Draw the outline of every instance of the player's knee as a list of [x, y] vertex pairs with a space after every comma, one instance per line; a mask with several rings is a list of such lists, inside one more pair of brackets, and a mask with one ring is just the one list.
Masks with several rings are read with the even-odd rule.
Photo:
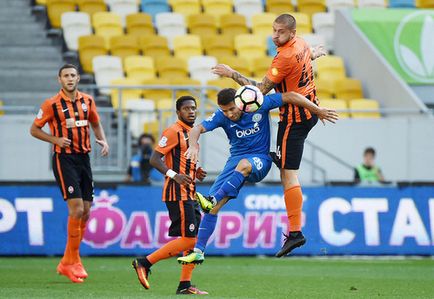
[[251, 175], [250, 174], [252, 170], [252, 166], [248, 159], [243, 159], [241, 160], [240, 160], [236, 168], [236, 170], [242, 173], [245, 177], [249, 175]]
[[287, 189], [301, 184], [299, 182], [298, 179], [298, 170], [281, 169], [281, 181], [285, 189]]
[[77, 206], [74, 207], [70, 209], [70, 214], [69, 212], [70, 216], [71, 216], [78, 219], [82, 219], [84, 214], [84, 210], [83, 207]]

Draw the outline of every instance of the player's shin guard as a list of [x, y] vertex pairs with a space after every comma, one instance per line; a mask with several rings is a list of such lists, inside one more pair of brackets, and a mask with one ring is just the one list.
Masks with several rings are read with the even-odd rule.
[[202, 220], [199, 228], [198, 237], [195, 248], [199, 249], [203, 252], [204, 251], [208, 241], [215, 229], [217, 220], [217, 215], [211, 214], [205, 214]]
[[245, 180], [245, 178], [241, 172], [235, 171], [234, 172], [230, 178], [223, 184], [217, 192], [213, 195], [216, 200], [219, 201], [226, 197], [236, 197]]

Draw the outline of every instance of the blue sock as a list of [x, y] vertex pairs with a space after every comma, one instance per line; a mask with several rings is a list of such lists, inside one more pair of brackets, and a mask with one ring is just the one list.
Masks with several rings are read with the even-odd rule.
[[245, 180], [245, 178], [241, 172], [235, 171], [234, 172], [230, 178], [223, 184], [217, 192], [213, 195], [216, 200], [219, 201], [228, 196], [232, 197], [236, 197]]
[[217, 220], [217, 215], [209, 214], [205, 214], [202, 220], [201, 221], [198, 233], [198, 239], [196, 243], [195, 248], [200, 249], [203, 253], [204, 251], [208, 241], [215, 229]]

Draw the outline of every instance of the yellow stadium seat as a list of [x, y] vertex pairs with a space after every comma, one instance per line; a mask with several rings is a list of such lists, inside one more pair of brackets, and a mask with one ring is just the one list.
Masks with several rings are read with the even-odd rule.
[[175, 99], [167, 98], [163, 98], [158, 100], [157, 99], [156, 104], [157, 110], [159, 114], [160, 122], [164, 128], [168, 127], [172, 122], [173, 124], [173, 120], [176, 116], [175, 112], [176, 110], [176, 101]]
[[[171, 85], [188, 86], [195, 86], [199, 87], [201, 86], [201, 82], [197, 80], [194, 80], [190, 78], [175, 78], [170, 80]], [[200, 88], [196, 88], [198, 89], [188, 90], [177, 90], [175, 93], [175, 98], [178, 98], [182, 96], [193, 96], [196, 100], [197, 106], [199, 106], [200, 102], [199, 103], [200, 97]]]
[[188, 19], [187, 26], [191, 34], [199, 35], [199, 36], [203, 37], [215, 35], [217, 34], [217, 21], [214, 15], [208, 14], [193, 14], [188, 17]]
[[0, 100], [0, 112], [0, 116], [4, 115], [4, 112], [1, 108], [3, 105], [3, 101]]
[[122, 21], [120, 16], [114, 13], [108, 12], [96, 12], [92, 17], [92, 24], [96, 33], [94, 34], [104, 37], [107, 49], [109, 48], [110, 38], [114, 36], [123, 35], [123, 30]]
[[38, 5], [42, 5], [45, 6], [47, 2], [47, 0], [36, 0], [36, 2], [34, 2]]
[[130, 35], [141, 36], [146, 36], [155, 34], [155, 32], [152, 21], [152, 17], [148, 14], [144, 13], [135, 13], [126, 16], [126, 27], [127, 33]]
[[347, 78], [343, 78], [341, 79], [336, 79], [335, 82], [336, 98], [348, 100], [354, 99], [363, 98], [363, 96], [362, 85], [360, 80]]
[[314, 81], [316, 86], [317, 95], [321, 101], [322, 98], [333, 98], [335, 95], [335, 80], [331, 78], [326, 78], [322, 79], [318, 79]]
[[227, 56], [225, 57], [221, 57], [218, 61], [219, 63], [228, 65], [229, 66], [240, 73], [241, 74], [250, 78], [251, 74], [248, 60], [246, 58], [237, 56]]
[[217, 18], [220, 16], [227, 14], [231, 14], [233, 10], [233, 1], [231, 0], [202, 0], [202, 5], [205, 13], [212, 14], [216, 16]]
[[[258, 77], [263, 78], [266, 74], [272, 62], [273, 58], [274, 57], [268, 56], [260, 58], [259, 58], [255, 60], [252, 66], [252, 72], [254, 77]], [[262, 79], [259, 81], [262, 82]]]
[[172, 11], [178, 13], [182, 14], [186, 17], [191, 16], [189, 15], [199, 14], [201, 11], [201, 6], [199, 0], [170, 0], [170, 4], [172, 7]]
[[[142, 94], [142, 90], [140, 89], [124, 89], [121, 91], [122, 101], [122, 109], [125, 109], [128, 100], [137, 100], [141, 98]], [[111, 85], [117, 85], [134, 86], [141, 85], [141, 81], [136, 79], [130, 78], [119, 78], [121, 79], [116, 79], [112, 81], [111, 80]], [[112, 105], [114, 109], [118, 109], [119, 105], [119, 89], [115, 88], [111, 89], [111, 99]]]
[[64, 12], [75, 11], [76, 9], [76, 5], [75, 0], [47, 0], [46, 3], [48, 19], [49, 19], [50, 23], [53, 28], [61, 28], [61, 16]]
[[182, 35], [174, 37], [173, 42], [174, 53], [175, 57], [181, 58], [187, 61], [190, 57], [194, 56], [198, 56], [202, 55], [202, 50], [201, 41], [199, 36], [190, 34], [191, 35]]
[[150, 134], [156, 139], [154, 140], [159, 140], [160, 136], [160, 123], [157, 119], [157, 121], [147, 122], [144, 123], [143, 132], [144, 133]]
[[148, 80], [156, 78], [156, 72], [153, 58], [149, 56], [141, 56], [138, 55], [134, 56], [129, 56], [125, 58], [124, 63], [124, 68], [128, 78], [136, 79], [142, 81]]
[[297, 13], [291, 13], [291, 14], [296, 20], [296, 24], [297, 34], [300, 35], [311, 33], [312, 33], [312, 26], [311, 22], [310, 17], [308, 14], [299, 12]]
[[212, 36], [202, 37], [202, 44], [204, 48], [206, 55], [210, 56], [214, 56], [217, 58], [227, 56], [234, 56], [234, 38], [230, 35], [214, 35]]
[[[233, 88], [238, 90], [239, 86], [236, 82], [229, 78], [218, 78], [220, 79], [211, 80], [207, 82], [207, 85], [211, 86], [215, 86], [219, 88], [219, 90], [225, 88]], [[214, 90], [210, 89], [207, 92], [207, 98], [217, 104], [217, 96], [218, 90]]]
[[243, 34], [248, 33], [248, 30], [245, 16], [244, 16], [240, 14], [235, 14], [230, 13], [225, 15], [220, 16], [220, 23], [221, 33], [225, 35], [230, 35], [234, 37], [235, 36], [239, 34]]
[[123, 59], [128, 56], [139, 55], [138, 39], [136, 36], [130, 35], [122, 35], [118, 36], [114, 36], [110, 38], [110, 49], [111, 55], [120, 57]]
[[99, 12], [103, 12], [107, 11], [107, 6], [104, 0], [75, 0], [77, 1], [78, 9], [80, 12], [84, 12], [90, 14], [88, 15], [93, 16], [94, 13]]
[[348, 110], [347, 101], [339, 99], [320, 99], [320, 106], [337, 110], [338, 114], [340, 119], [349, 118], [351, 114], [346, 111], [344, 112], [338, 110]]
[[265, 38], [271, 35], [272, 35], [273, 31], [272, 27], [273, 23], [276, 18], [276, 15], [272, 13], [264, 13], [260, 14], [257, 14], [253, 16], [252, 17], [252, 33], [256, 35], [261, 36]]
[[107, 48], [106, 50], [104, 38], [100, 36], [92, 35], [87, 36], [83, 36], [79, 37], [78, 42], [78, 48], [79, 60], [84, 72], [89, 73], [93, 73], [92, 61], [95, 56], [105, 55], [109, 54]]
[[180, 77], [188, 77], [188, 71], [187, 64], [185, 60], [181, 58], [168, 56], [169, 57], [158, 57], [155, 62], [156, 62], [156, 68], [160, 78], [165, 78], [170, 79]]
[[170, 56], [170, 51], [168, 47], [168, 42], [166, 37], [155, 35], [152, 35], [148, 36], [143, 36], [139, 38], [139, 46], [144, 55], [153, 57], [154, 58], [164, 56]]
[[415, 4], [417, 8], [430, 9], [434, 8], [434, 0], [416, 0], [415, 3]]
[[298, 10], [298, 12], [307, 14], [310, 18], [313, 14], [317, 13], [324, 12], [327, 10], [326, 1], [324, 0], [298, 0], [297, 6]]
[[267, 0], [265, 4], [267, 12], [272, 13], [279, 15], [285, 13], [293, 12], [295, 10], [293, 5], [291, 1], [285, 0]]
[[368, 99], [354, 99], [350, 101], [349, 100], [349, 104], [350, 110], [373, 110], [371, 111], [363, 112], [351, 111], [351, 114], [353, 118], [378, 118], [382, 117], [379, 111], [379, 104], [376, 100]]
[[315, 60], [316, 64], [318, 78], [334, 78], [336, 79], [341, 78], [346, 78], [344, 62], [342, 58], [338, 56], [328, 55]]
[[[149, 99], [156, 101], [167, 98], [172, 98], [172, 91], [168, 89], [143, 89], [142, 91], [144, 98]], [[170, 80], [168, 79], [161, 78], [157, 78], [155, 79], [142, 81], [142, 85], [149, 85], [170, 86]]]
[[234, 42], [236, 52], [238, 57], [242, 57], [248, 60], [252, 64], [255, 59], [267, 56], [266, 55], [266, 47], [265, 40], [263, 37], [250, 34], [242, 34], [236, 36]]

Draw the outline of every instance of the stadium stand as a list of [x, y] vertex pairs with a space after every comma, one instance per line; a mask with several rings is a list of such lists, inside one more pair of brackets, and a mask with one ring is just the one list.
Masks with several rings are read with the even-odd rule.
[[414, 8], [415, 6], [415, 0], [389, 0], [389, 7], [394, 8]]
[[200, 37], [197, 35], [190, 34], [186, 35], [181, 35], [174, 37], [173, 42], [173, 46], [174, 56], [187, 60], [193, 56], [200, 56], [203, 52]]
[[[128, 101], [136, 101], [142, 97], [142, 89], [128, 89], [128, 88], [120, 90], [116, 88], [111, 88], [111, 102], [114, 109], [118, 109], [119, 105], [119, 94], [121, 94], [122, 100], [122, 109], [126, 109]], [[134, 78], [119, 78], [110, 81], [110, 85], [135, 86], [141, 85], [142, 81]]]
[[263, 7], [262, 0], [234, 0], [234, 11], [239, 14], [244, 15], [246, 18], [247, 24], [250, 28], [252, 24], [252, 17], [257, 14], [263, 13], [264, 11]]
[[142, 0], [141, 5], [142, 12], [146, 13], [152, 16], [155, 21], [156, 14], [170, 12], [170, 7], [166, 0]]
[[348, 100], [360, 98], [363, 98], [363, 94], [361, 81], [356, 79], [344, 78], [340, 78], [342, 79], [337, 79], [334, 81], [335, 89], [335, 94], [336, 98], [341, 99]]
[[125, 26], [126, 22], [126, 17], [127, 15], [137, 13], [139, 8], [137, 4], [136, 0], [110, 0], [109, 7], [110, 5], [110, 11], [120, 16], [122, 21], [123, 26]]
[[265, 2], [266, 12], [273, 13], [277, 15], [284, 13], [296, 11], [295, 10], [294, 6], [291, 1], [283, 0], [268, 0], [266, 1]]
[[330, 55], [319, 58], [316, 61], [317, 75], [319, 79], [325, 78], [336, 79], [340, 78], [344, 78], [346, 77], [346, 73], [343, 59], [341, 57]]
[[336, 99], [324, 98], [320, 98], [320, 106], [332, 108], [337, 110], [339, 114], [339, 118], [342, 119], [350, 118], [350, 113], [346, 112], [347, 109], [348, 111], [348, 104], [346, 100]]
[[128, 34], [138, 36], [138, 37], [143, 36], [154, 35], [155, 31], [153, 26], [152, 19], [151, 15], [144, 13], [133, 13], [135, 14], [130, 14], [126, 16], [126, 31]]
[[188, 72], [187, 63], [184, 59], [170, 56], [166, 57], [159, 57], [155, 59], [156, 65], [156, 69], [160, 78], [172, 79], [178, 77], [188, 77]]
[[359, 8], [385, 8], [387, 4], [385, 1], [386, 0], [358, 0], [357, 3]]
[[75, 0], [48, 0], [46, 1], [47, 13], [50, 24], [53, 28], [60, 28], [61, 26], [61, 15], [65, 12], [75, 11], [76, 9], [76, 4]]
[[120, 35], [118, 36], [114, 36], [110, 38], [110, 44], [109, 48], [111, 55], [118, 56], [122, 58], [123, 59], [128, 56], [138, 55], [140, 51], [139, 48], [138, 42], [138, 38], [136, 36], [130, 35]]
[[191, 15], [193, 15], [200, 14], [201, 10], [201, 6], [199, 0], [171, 0], [170, 2], [173, 12], [182, 14], [183, 15], [187, 18]]
[[105, 41], [103, 37], [94, 35], [83, 36], [79, 37], [78, 42], [78, 51], [80, 64], [83, 69], [85, 73], [93, 73], [92, 61], [95, 56], [106, 55], [109, 53], [105, 45]]
[[206, 13], [215, 15], [217, 18], [223, 15], [227, 14], [231, 14], [233, 10], [233, 4], [232, 0], [202, 0], [202, 4], [204, 12]]
[[78, 41], [79, 37], [93, 34], [92, 33], [92, 29], [89, 14], [82, 12], [64, 12], [61, 17], [61, 25], [65, 42], [68, 49], [76, 51], [78, 50]]
[[188, 68], [191, 78], [197, 80], [203, 84], [204, 84], [209, 80], [213, 80], [218, 78], [218, 76], [210, 72], [211, 68], [217, 64], [217, 58], [210, 56], [194, 56], [189, 58], [188, 63]]
[[353, 99], [349, 101], [349, 106], [350, 110], [373, 110], [372, 112], [351, 111], [351, 114], [352, 118], [380, 118], [381, 116], [380, 112], [379, 111], [379, 105], [378, 101], [370, 99]]
[[312, 25], [314, 30], [316, 34], [322, 35], [325, 39], [326, 43], [326, 48], [331, 51], [333, 51], [334, 28], [334, 15], [331, 13], [317, 13], [312, 16]]
[[248, 28], [246, 23], [246, 19], [243, 15], [228, 13], [230, 14], [225, 14], [220, 16], [219, 21], [220, 19], [220, 25], [221, 33], [225, 35], [229, 35], [233, 37], [240, 34], [244, 34], [248, 33]]
[[170, 55], [170, 52], [168, 44], [167, 38], [162, 36], [156, 35], [153, 35], [149, 36], [143, 36], [139, 38], [139, 45], [140, 49], [144, 55], [153, 57], [168, 56]]
[[235, 51], [234, 50], [234, 38], [229, 35], [211, 35], [206, 37], [202, 37], [202, 45], [204, 46], [205, 54], [209, 56], [213, 56], [218, 59], [225, 56], [233, 56]]
[[[155, 101], [160, 101], [158, 100], [163, 99], [172, 98], [172, 93], [170, 90], [166, 89], [154, 89], [148, 88], [150, 89], [143, 89], [142, 94], [143, 92], [143, 97], [146, 99], [151, 99]], [[143, 85], [146, 86], [152, 85], [165, 86], [170, 86], [170, 80], [166, 78], [158, 78], [154, 79], [148, 80], [143, 81]]]
[[114, 13], [110, 12], [96, 12], [92, 17], [92, 24], [96, 35], [100, 36], [104, 38], [107, 49], [109, 49], [110, 45], [110, 38], [114, 36], [122, 35], [124, 33], [123, 29], [122, 20], [120, 16]]
[[77, 2], [78, 9], [80, 12], [87, 13], [91, 16], [95, 13], [98, 12], [104, 12], [108, 10], [107, 6], [104, 1], [105, 0], [76, 0]]
[[134, 56], [129, 56], [124, 59], [124, 67], [126, 74], [128, 78], [133, 78], [141, 81], [142, 82], [146, 80], [152, 79], [156, 79], [156, 72], [153, 58], [149, 56], [143, 56], [138, 55]]
[[142, 99], [133, 100], [127, 101], [126, 105], [126, 109], [132, 111], [128, 118], [130, 131], [134, 138], [138, 138], [143, 132], [143, 128], [147, 123], [151, 123], [156, 122], [157, 119], [155, 113], [156, 106], [154, 100]]
[[156, 27], [158, 31], [158, 34], [167, 38], [169, 47], [171, 49], [173, 49], [173, 37], [180, 35], [184, 35], [187, 33], [185, 19], [183, 15], [178, 13], [160, 13], [156, 15]]
[[188, 16], [187, 21], [188, 30], [192, 34], [198, 35], [202, 38], [210, 36], [215, 36], [217, 33], [218, 24], [217, 26], [217, 20], [214, 15], [210, 14], [205, 14], [199, 13], [197, 14], [192, 14]]
[[317, 13], [324, 12], [327, 10], [327, 6], [325, 0], [298, 0], [297, 4], [298, 12], [308, 14], [306, 15], [311, 16]]
[[253, 34], [264, 37], [264, 39], [271, 35], [272, 33], [272, 29], [270, 26], [274, 21], [277, 16], [275, 14], [271, 13], [261, 13], [253, 16], [251, 22], [252, 26], [251, 26]]
[[103, 88], [99, 88], [99, 92], [103, 94], [110, 94], [110, 89], [105, 87], [111, 85], [111, 82], [114, 80], [123, 78], [124, 76], [122, 65], [122, 61], [120, 57], [103, 55], [94, 57], [92, 61], [93, 71], [94, 71], [96, 84], [99, 86], [105, 86]]

